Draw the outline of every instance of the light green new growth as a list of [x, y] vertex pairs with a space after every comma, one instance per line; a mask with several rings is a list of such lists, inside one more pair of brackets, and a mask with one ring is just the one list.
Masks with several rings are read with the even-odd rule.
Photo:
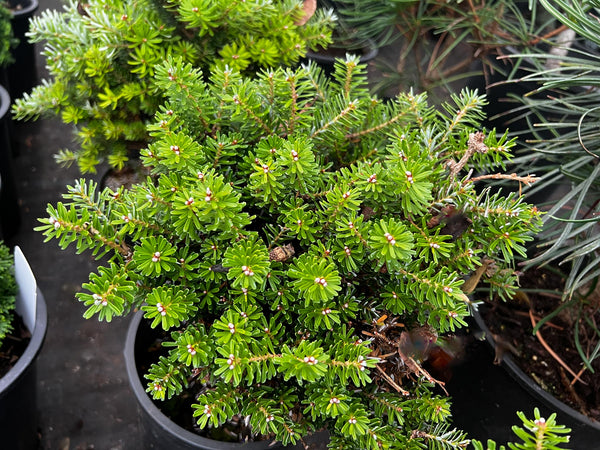
[[[514, 433], [522, 441], [519, 443], [511, 442], [507, 444], [510, 450], [561, 450], [563, 444], [570, 442], [568, 434], [571, 430], [563, 425], [556, 424], [556, 413], [552, 413], [548, 419], [541, 417], [539, 409], [535, 407], [534, 412], [534, 419], [528, 419], [523, 412], [517, 412], [518, 417], [522, 422], [522, 426], [513, 425], [512, 429]], [[475, 450], [506, 450], [506, 446], [497, 444], [492, 440], [488, 440], [485, 444], [475, 440], [472, 443]]]
[[271, 66], [296, 64], [310, 49], [328, 45], [335, 17], [330, 11], [318, 10], [305, 25], [297, 25], [303, 16], [301, 0], [264, 1], [260, 0], [233, 1], [181, 0], [91, 0], [85, 3], [69, 0], [63, 11], [47, 10], [32, 18], [28, 35], [32, 43], [43, 43], [43, 53], [51, 79], [43, 82], [14, 103], [13, 111], [17, 120], [36, 119], [40, 116], [58, 115], [64, 123], [75, 125], [77, 142], [74, 150], [63, 150], [56, 157], [57, 161], [68, 166], [76, 161], [82, 173], [95, 173], [98, 163], [105, 162], [119, 170], [148, 143], [146, 126], [162, 101], [162, 93], [154, 81], [155, 69], [169, 57], [178, 57], [202, 69], [227, 66], [249, 73]]

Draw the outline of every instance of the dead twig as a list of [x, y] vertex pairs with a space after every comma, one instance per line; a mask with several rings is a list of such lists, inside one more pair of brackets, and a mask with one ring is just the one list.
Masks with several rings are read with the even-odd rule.
[[[545, 326], [556, 329], [562, 331], [564, 330], [564, 327], [562, 327], [549, 321], [542, 324]], [[528, 318], [531, 313], [532, 312], [518, 311], [511, 311], [516, 315], [523, 316], [527, 316]], [[534, 318], [536, 321], [540, 320], [540, 317], [534, 315]]]
[[578, 405], [582, 413], [587, 414], [587, 409], [585, 403], [577, 393], [573, 387], [572, 383], [570, 383], [562, 367], [560, 369], [560, 375], [561, 381], [563, 385], [567, 390], [573, 399]]
[[577, 378], [574, 378], [570, 383], [571, 386], [574, 385], [574, 384], [577, 380], [583, 373], [586, 369], [585, 365], [584, 367], [581, 368], [577, 375]]
[[519, 176], [515, 173], [511, 174], [489, 174], [476, 177], [465, 180], [463, 184], [477, 182], [486, 179], [506, 179], [520, 182], [519, 183], [519, 196], [521, 196], [521, 182], [527, 186], [539, 180], [539, 178], [532, 175], [523, 176]]
[[448, 397], [448, 392], [445, 387], [445, 383], [432, 377], [428, 372], [424, 369], [411, 357], [409, 359], [411, 362], [416, 368], [418, 372], [422, 375], [430, 382], [436, 384], [441, 387], [441, 388], [445, 393]]
[[[542, 337], [540, 331], [536, 332], [536, 336], [542, 345], [551, 356], [566, 370], [575, 378], [575, 380], [579, 381], [586, 386], [588, 384], [580, 378], [578, 374], [577, 374], [556, 354]], [[537, 324], [534, 317], [533, 313], [530, 309], [529, 315], [533, 328], [535, 328]]]
[[384, 378], [390, 385], [404, 396], [408, 396], [409, 392], [400, 387], [388, 374], [386, 374], [384, 370], [378, 365], [376, 367], [380, 373], [381, 373]]
[[502, 362], [504, 355], [507, 351], [513, 354], [518, 357], [520, 354], [519, 350], [511, 343], [503, 338], [499, 335], [495, 334], [491, 334], [495, 344], [495, 357], [493, 363], [498, 365]]
[[472, 293], [475, 289], [479, 283], [480, 279], [487, 269], [493, 262], [493, 260], [487, 258], [483, 258], [481, 264], [467, 280], [463, 284], [461, 288], [462, 292], [467, 295]]
[[515, 173], [510, 174], [488, 174], [477, 177], [467, 179], [464, 183], [468, 183], [480, 181], [486, 179], [505, 179], [517, 181], [524, 184], [529, 185], [539, 180], [540, 178], [533, 175], [519, 176]]
[[538, 295], [548, 297], [548, 298], [561, 299], [563, 298], [562, 294], [555, 294], [553, 293], [540, 291], [540, 292], [535, 293]]
[[528, 46], [532, 46], [537, 44], [543, 40], [546, 40], [550, 38], [559, 34], [567, 29], [567, 25], [561, 25], [561, 26], [557, 28], [542, 36], [537, 37], [531, 40], [527, 43]]
[[461, 159], [457, 162], [451, 160], [446, 163], [446, 165], [450, 172], [450, 177], [453, 178], [459, 173], [469, 160], [474, 153], [487, 153], [488, 149], [484, 142], [485, 136], [483, 132], [479, 131], [480, 132], [470, 133], [468, 139], [467, 148]]

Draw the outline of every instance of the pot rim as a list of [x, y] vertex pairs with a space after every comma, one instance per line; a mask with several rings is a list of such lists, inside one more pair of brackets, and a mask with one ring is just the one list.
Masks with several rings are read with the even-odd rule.
[[133, 316], [127, 331], [124, 352], [125, 363], [130, 386], [138, 402], [139, 407], [143, 408], [152, 419], [156, 426], [169, 434], [178, 436], [185, 444], [192, 447], [196, 446], [206, 450], [264, 450], [272, 447], [273, 442], [269, 441], [260, 441], [244, 443], [235, 443], [212, 440], [193, 433], [179, 426], [166, 416], [153, 402], [146, 392], [140, 380], [135, 361], [135, 343], [138, 329], [143, 317], [143, 311], [139, 310]]
[[11, 10], [13, 14], [14, 17], [18, 19], [22, 16], [29, 16], [33, 14], [38, 8], [39, 6], [39, 1], [37, 0], [29, 0], [29, 5], [26, 7], [22, 9], [15, 10]]
[[45, 299], [40, 289], [37, 288], [35, 324], [31, 339], [26, 349], [17, 362], [4, 377], [0, 378], [0, 398], [7, 394], [11, 388], [25, 373], [35, 360], [40, 351], [46, 336], [47, 326], [47, 308]]
[[[367, 63], [377, 57], [379, 53], [379, 50], [374, 40], [369, 39], [366, 44], [364, 50], [367, 51], [363, 54], [358, 55], [360, 59], [360, 63]], [[328, 63], [338, 59], [344, 59], [339, 56], [333, 56], [326, 54], [312, 51], [308, 50], [305, 57], [316, 62], [324, 63]], [[356, 55], [359, 53], [355, 50], [349, 50], [345, 52], [348, 54]]]
[[[573, 419], [581, 422], [588, 426], [600, 431], [600, 422], [596, 421], [574, 409], [561, 401], [546, 391], [534, 382], [532, 378], [525, 374], [509, 354], [504, 354], [502, 358], [501, 364], [507, 371], [521, 386], [525, 388], [537, 397], [549, 407], [557, 412], [561, 412], [569, 416]], [[495, 342], [478, 308], [474, 306], [472, 315], [477, 325], [484, 334], [486, 340], [491, 347], [495, 350]]]

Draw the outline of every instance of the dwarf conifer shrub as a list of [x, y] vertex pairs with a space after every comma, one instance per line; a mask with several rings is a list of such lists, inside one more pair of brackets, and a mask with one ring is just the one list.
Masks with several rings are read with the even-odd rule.
[[301, 0], [248, 1], [166, 0], [91, 0], [85, 3], [71, 0], [62, 11], [48, 10], [33, 18], [28, 35], [32, 42], [43, 43], [43, 53], [52, 80], [46, 80], [14, 104], [13, 111], [17, 119], [34, 119], [42, 115], [58, 115], [63, 122], [75, 125], [78, 149], [62, 150], [57, 156], [57, 161], [68, 165], [76, 161], [82, 173], [94, 172], [100, 162], [107, 161], [112, 167], [121, 168], [132, 155], [136, 156], [147, 143], [146, 121], [153, 116], [162, 100], [160, 91], [154, 81], [155, 68], [169, 56], [183, 58], [186, 62], [205, 70], [214, 66], [228, 66], [249, 73], [266, 67], [296, 64], [308, 48], [328, 45], [335, 17], [330, 12], [319, 10], [304, 24], [305, 18]]
[[153, 139], [141, 157], [151, 176], [129, 189], [100, 190], [93, 181], [79, 180], [68, 188], [63, 201], [49, 207], [38, 230], [64, 248], [72, 244], [108, 261], [89, 278], [78, 298], [86, 307], [84, 316], [107, 321], [140, 308], [151, 326], [167, 331], [166, 355], [157, 360], [146, 375], [148, 391], [154, 399], [167, 399], [192, 390], [195, 400], [191, 413], [201, 428], [219, 427], [235, 416], [245, 417], [254, 432], [288, 443], [325, 426], [332, 434], [330, 446], [341, 449], [414, 448], [460, 448], [468, 443], [463, 432], [451, 428], [449, 398], [434, 393], [434, 386], [444, 387], [423, 365], [429, 353], [447, 334], [464, 325], [469, 312], [468, 295], [480, 279], [496, 293], [510, 293], [515, 283], [513, 260], [540, 225], [538, 210], [523, 202], [517, 193], [492, 192], [483, 185], [488, 178], [507, 178], [529, 183], [532, 178], [502, 173], [515, 141], [479, 127], [485, 98], [467, 89], [440, 110], [430, 108], [424, 94], [405, 93], [387, 104], [370, 95], [366, 87], [365, 67], [352, 57], [338, 63], [331, 79], [314, 66], [263, 71], [254, 78], [223, 66], [206, 75], [181, 58], [170, 58], [156, 68], [156, 85], [168, 98], [148, 129]]

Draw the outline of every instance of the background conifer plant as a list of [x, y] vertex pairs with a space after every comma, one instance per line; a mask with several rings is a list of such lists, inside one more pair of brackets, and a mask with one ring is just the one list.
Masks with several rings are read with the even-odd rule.
[[[336, 31], [345, 39], [362, 45], [366, 42], [376, 43], [388, 57], [377, 62], [382, 74], [375, 87], [380, 92], [397, 92], [412, 87], [419, 92], [423, 90], [428, 92], [432, 100], [444, 99], [470, 78], [469, 85], [488, 86], [492, 72], [499, 77], [506, 77], [513, 69], [512, 65], [497, 63], [496, 56], [511, 52], [516, 48], [528, 47], [539, 41], [546, 23], [539, 16], [536, 2], [523, 2], [511, 0], [480, 0], [451, 2], [443, 0], [392, 0], [384, 2], [376, 0], [322, 0], [326, 4], [337, 4], [338, 24]], [[477, 80], [483, 75], [485, 80]]]
[[11, 53], [12, 48], [17, 45], [17, 40], [15, 39], [11, 24], [12, 14], [8, 7], [4, 2], [0, 2], [0, 68], [4, 67], [13, 62], [13, 57]]
[[[555, 310], [541, 319], [535, 327], [536, 331], [554, 317], [569, 317], [573, 324], [572, 341], [588, 373], [596, 373], [600, 352], [600, 330], [594, 317], [598, 314], [597, 296], [600, 273], [598, 195], [600, 191], [600, 174], [597, 126], [599, 111], [600, 25], [596, 17], [600, 2], [574, 2], [539, 0], [539, 4], [553, 20], [553, 30], [543, 42], [543, 46], [533, 46], [509, 57], [520, 70], [506, 83], [528, 84], [530, 92], [523, 96], [510, 96], [514, 103], [514, 114], [523, 119], [526, 129], [518, 131], [529, 136], [525, 149], [515, 161], [521, 167], [540, 175], [540, 182], [525, 191], [526, 195], [539, 195], [554, 190], [558, 185], [562, 190], [558, 199], [542, 204], [548, 213], [543, 217], [544, 227], [525, 265], [526, 269], [551, 265], [564, 273], [564, 285], [561, 302]], [[509, 91], [513, 84], [506, 84]]]
[[335, 18], [331, 12], [319, 10], [306, 21], [302, 0], [253, 1], [159, 0], [93, 0], [84, 3], [71, 0], [62, 11], [47, 10], [32, 19], [29, 34], [30, 41], [44, 44], [43, 52], [51, 79], [45, 80], [31, 92], [15, 103], [13, 111], [17, 119], [34, 119], [42, 115], [59, 115], [64, 122], [75, 125], [77, 140], [76, 150], [63, 150], [56, 156], [59, 163], [66, 164], [77, 163], [82, 173], [95, 172], [97, 164], [106, 161], [112, 167], [121, 168], [132, 155], [136, 157], [147, 141], [146, 123], [153, 115], [161, 102], [160, 91], [154, 83], [155, 68], [169, 56], [179, 56], [196, 67], [204, 68], [226, 65], [247, 73], [271, 66], [295, 64], [309, 49], [327, 45]]
[[153, 141], [140, 156], [150, 175], [143, 183], [127, 188], [99, 190], [94, 182], [81, 179], [68, 187], [63, 201], [51, 206], [37, 229], [64, 248], [73, 245], [106, 261], [77, 295], [86, 308], [84, 316], [108, 321], [140, 308], [151, 327], [164, 331], [164, 354], [146, 373], [148, 394], [163, 401], [190, 391], [195, 400], [191, 412], [201, 429], [222, 426], [235, 415], [244, 416], [255, 434], [289, 443], [326, 426], [331, 434], [330, 447], [343, 449], [412, 448], [462, 448], [469, 442], [464, 433], [451, 427], [449, 399], [433, 390], [444, 385], [425, 365], [432, 348], [442, 346], [446, 336], [465, 324], [470, 304], [467, 295], [480, 281], [502, 296], [513, 291], [516, 278], [513, 261], [540, 225], [540, 213], [514, 193], [504, 194], [485, 188], [485, 180], [502, 178], [529, 184], [533, 178], [502, 172], [515, 141], [480, 126], [485, 98], [467, 89], [440, 110], [429, 107], [425, 94], [402, 93], [393, 102], [382, 102], [368, 93], [365, 69], [354, 56], [338, 63], [330, 79], [312, 64], [295, 69], [267, 69], [251, 78], [230, 67], [215, 65], [210, 73], [202, 71], [180, 57], [169, 57], [155, 68], [155, 85], [166, 98], [148, 129]]
[[14, 273], [14, 266], [13, 257], [8, 247], [0, 240], [0, 348], [6, 335], [13, 330], [13, 318], [15, 306], [15, 298], [17, 291], [17, 286]]

